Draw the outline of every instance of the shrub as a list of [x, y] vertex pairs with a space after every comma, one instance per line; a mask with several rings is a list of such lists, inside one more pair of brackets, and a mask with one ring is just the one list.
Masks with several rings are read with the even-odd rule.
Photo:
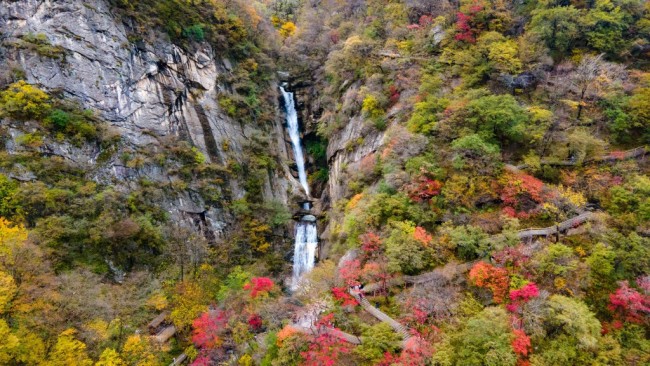
[[48, 118], [55, 128], [61, 129], [65, 129], [68, 124], [70, 121], [70, 115], [66, 112], [60, 109], [54, 109], [50, 114]]
[[39, 55], [45, 57], [56, 59], [60, 59], [64, 55], [65, 49], [62, 47], [57, 45], [57, 46], [52, 45], [46, 35], [42, 33], [35, 34], [31, 33], [22, 36], [20, 41], [16, 46], [23, 49], [28, 49], [34, 51]]
[[21, 120], [38, 119], [48, 114], [51, 108], [49, 96], [41, 90], [21, 80], [12, 84], [5, 90], [0, 93], [0, 116], [6, 116]]
[[293, 23], [294, 22], [288, 21], [281, 26], [279, 32], [282, 37], [286, 38], [291, 36], [295, 33], [297, 28], [295, 24]]
[[237, 117], [238, 113], [238, 110], [236, 102], [231, 98], [225, 95], [220, 95], [218, 98], [218, 102], [220, 107], [224, 110], [227, 115], [233, 118]]
[[364, 99], [362, 104], [362, 108], [363, 112], [367, 114], [371, 118], [378, 118], [384, 115], [384, 111], [378, 98], [372, 94], [368, 94]]
[[205, 37], [204, 26], [201, 24], [195, 24], [191, 26], [184, 29], [182, 33], [184, 37], [199, 42], [204, 41]]

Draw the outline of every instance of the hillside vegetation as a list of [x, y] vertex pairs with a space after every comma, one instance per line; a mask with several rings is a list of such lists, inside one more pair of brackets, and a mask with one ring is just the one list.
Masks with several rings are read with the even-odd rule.
[[[650, 3], [642, 0], [540, 1], [463, 0], [457, 1], [395, 0], [134, 1], [111, 0], [115, 20], [129, 25], [129, 41], [135, 44], [165, 39], [190, 52], [206, 45], [233, 60], [232, 69], [218, 76], [226, 87], [217, 96], [219, 108], [232, 120], [257, 130], [247, 140], [243, 161], [211, 162], [191, 142], [168, 135], [149, 148], [127, 149], [115, 129], [73, 98], [26, 83], [28, 70], [12, 69], [0, 75], [0, 117], [4, 146], [0, 152], [0, 365], [45, 365], [148, 366], [169, 364], [181, 353], [191, 365], [323, 366], [328, 365], [532, 365], [650, 365]], [[299, 93], [311, 184], [319, 189], [321, 244], [326, 253], [294, 294], [284, 285], [290, 270], [291, 207], [264, 199], [265, 180], [290, 162], [277, 155], [268, 131], [280, 114], [275, 89], [279, 70]], [[199, 224], [191, 228], [172, 221], [161, 199], [187, 189], [227, 212], [235, 223], [219, 241]], [[174, 178], [164, 185], [142, 179], [124, 188], [98, 176], [98, 166], [117, 154], [125, 167], [140, 168], [154, 164]], [[62, 57], [61, 50], [34, 34], [9, 47], [22, 47], [49, 61]], [[71, 162], [51, 147], [64, 146], [95, 153], [97, 161]], [[146, 324], [164, 312], [152, 335], [173, 325], [173, 337], [151, 337]], [[242, 182], [241, 195], [232, 191], [235, 178]]]

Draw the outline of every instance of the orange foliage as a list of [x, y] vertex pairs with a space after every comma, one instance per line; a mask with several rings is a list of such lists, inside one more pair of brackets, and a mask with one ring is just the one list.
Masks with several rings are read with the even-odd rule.
[[280, 348], [282, 345], [283, 341], [298, 333], [298, 331], [293, 327], [289, 325], [285, 325], [279, 332], [278, 330], [276, 343]]
[[377, 158], [375, 153], [371, 153], [360, 160], [358, 168], [359, 168], [358, 173], [364, 176], [371, 176], [375, 174], [375, 170], [377, 165]]
[[509, 276], [507, 270], [502, 268], [496, 267], [484, 262], [479, 262], [470, 270], [469, 277], [472, 283], [478, 287], [491, 289], [494, 301], [499, 304], [503, 302], [508, 292], [509, 286]]
[[347, 210], [351, 210], [355, 208], [363, 197], [363, 193], [359, 193], [352, 197], [347, 204], [346, 207]]
[[433, 237], [423, 228], [419, 226], [417, 226], [414, 232], [414, 238], [425, 246], [429, 246], [432, 242], [433, 241]]
[[523, 173], [518, 174], [506, 174], [504, 177], [504, 185], [501, 192], [501, 198], [505, 206], [503, 211], [509, 216], [523, 218], [527, 217], [534, 213], [538, 205], [548, 198], [544, 190], [544, 183], [538, 179], [530, 175]]

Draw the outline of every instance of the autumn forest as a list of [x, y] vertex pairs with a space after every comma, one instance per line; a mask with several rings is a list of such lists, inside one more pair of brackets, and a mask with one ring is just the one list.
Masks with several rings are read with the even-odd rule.
[[242, 366], [455, 366], [650, 365], [650, 3], [646, 0], [68, 0], [58, 1], [0, 0], [0, 365], [79, 366], [235, 365]]

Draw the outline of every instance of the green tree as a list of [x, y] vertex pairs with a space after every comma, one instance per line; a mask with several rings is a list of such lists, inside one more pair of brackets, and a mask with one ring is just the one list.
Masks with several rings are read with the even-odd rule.
[[605, 52], [611, 55], [619, 54], [625, 50], [625, 45], [626, 41], [622, 34], [627, 27], [624, 19], [625, 15], [621, 10], [619, 6], [615, 6], [611, 0], [597, 0], [595, 7], [588, 12], [585, 20], [585, 24], [587, 28], [586, 37], [589, 45], [598, 51]]
[[579, 39], [581, 32], [581, 11], [572, 6], [556, 7], [545, 9], [539, 9], [532, 12], [533, 17], [528, 25], [528, 30], [536, 34], [545, 41], [548, 48], [560, 56], [564, 55], [573, 45]]
[[520, 73], [523, 65], [521, 61], [518, 57], [519, 49], [518, 43], [511, 39], [506, 38], [500, 33], [492, 31], [483, 33], [477, 40], [476, 44], [463, 45], [456, 48], [446, 48], [440, 59], [451, 64], [455, 72], [464, 78], [464, 82], [468, 85], [474, 85], [482, 83], [501, 74], [515, 74]]
[[388, 261], [389, 269], [394, 272], [400, 271], [406, 274], [413, 274], [418, 272], [427, 266], [427, 262], [426, 253], [421, 243], [414, 238], [415, 226], [412, 222], [393, 222], [391, 231], [389, 236], [385, 241], [386, 254]]
[[415, 103], [413, 113], [407, 125], [409, 130], [414, 133], [419, 133], [428, 134], [434, 130], [438, 119], [437, 115], [442, 112], [449, 105], [449, 100], [432, 96], [428, 96], [424, 101]]
[[509, 316], [502, 307], [489, 307], [467, 320], [463, 327], [459, 332], [451, 334], [448, 341], [443, 343], [442, 347], [434, 355], [434, 364], [463, 365], [514, 366], [517, 361], [517, 357], [512, 348], [511, 343], [514, 337], [511, 329]]
[[572, 249], [562, 244], [557, 243], [549, 246], [542, 252], [538, 255], [539, 261], [539, 268], [542, 273], [553, 276], [562, 276], [571, 271], [577, 268], [578, 262], [573, 253]]
[[18, 184], [4, 175], [0, 174], [0, 217], [12, 218], [15, 213], [19, 210], [19, 206], [15, 199], [15, 195], [17, 191]]
[[478, 134], [469, 134], [453, 141], [451, 146], [454, 153], [453, 158], [454, 167], [458, 169], [476, 169], [480, 172], [490, 172], [500, 160], [500, 148], [495, 144], [487, 142], [483, 137]]
[[565, 365], [591, 364], [592, 359], [599, 351], [601, 339], [601, 324], [585, 304], [579, 300], [559, 295], [553, 295], [548, 299], [544, 322], [547, 336], [540, 339], [533, 339], [534, 343], [538, 345], [537, 350], [531, 357], [532, 364], [539, 365]]
[[459, 257], [465, 260], [471, 260], [486, 256], [489, 252], [490, 245], [489, 236], [479, 227], [471, 225], [453, 227], [445, 226], [444, 225], [439, 234], [448, 236], [452, 247], [456, 248]]
[[364, 365], [375, 365], [381, 360], [386, 352], [393, 353], [399, 350], [401, 341], [402, 341], [401, 336], [397, 333], [386, 323], [382, 322], [367, 328], [361, 335], [362, 344], [355, 348], [354, 352], [364, 360]]
[[627, 105], [627, 110], [628, 110], [633, 123], [632, 128], [645, 133], [644, 137], [648, 137], [648, 132], [650, 125], [650, 75], [645, 77], [644, 86], [635, 89]]
[[460, 117], [464, 120], [463, 124], [471, 131], [478, 134], [487, 141], [493, 143], [504, 143], [504, 140], [517, 141], [522, 141], [525, 135], [526, 129], [525, 123], [528, 119], [528, 114], [526, 110], [520, 106], [516, 99], [510, 95], [489, 95], [470, 101], [466, 106]]

